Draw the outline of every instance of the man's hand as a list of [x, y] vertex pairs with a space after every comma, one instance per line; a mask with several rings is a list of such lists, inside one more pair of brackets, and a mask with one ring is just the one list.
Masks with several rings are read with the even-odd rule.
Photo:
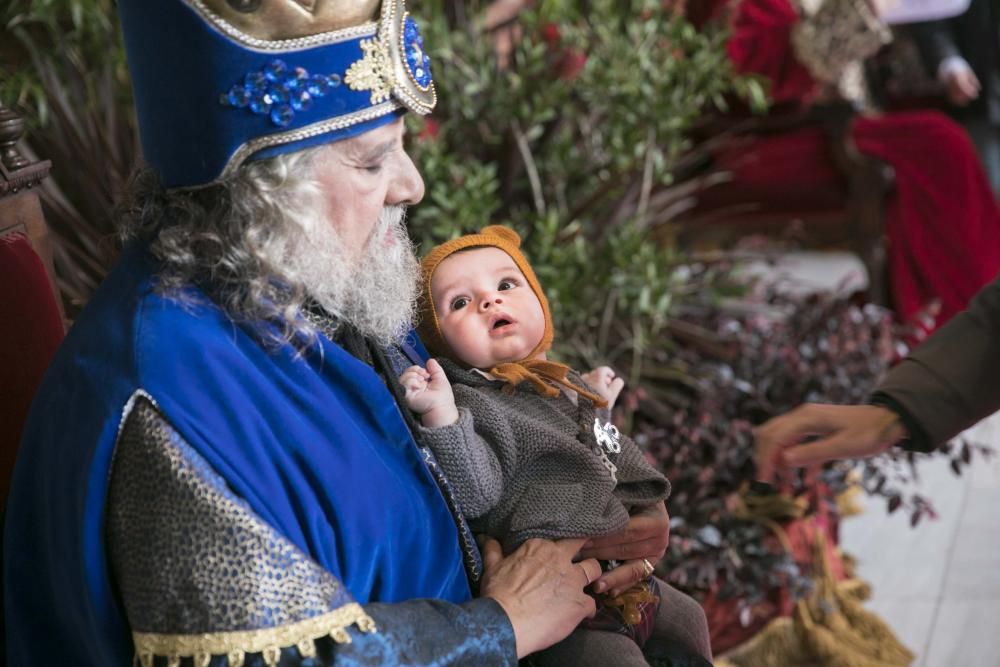
[[[755, 430], [755, 448], [754, 455], [757, 479], [769, 483], [774, 483], [776, 467], [802, 467], [837, 459], [869, 457], [882, 452], [906, 436], [905, 430], [895, 413], [883, 407], [866, 405], [848, 406], [805, 404], [784, 415], [773, 418]], [[808, 437], [818, 437], [814, 441], [803, 443]]]
[[440, 364], [435, 359], [429, 359], [426, 369], [419, 366], [411, 366], [400, 376], [399, 381], [405, 391], [405, 400], [409, 408], [421, 416], [421, 423], [428, 428], [435, 428], [454, 424], [458, 419], [458, 413], [450, 383]]
[[596, 611], [594, 599], [584, 593], [584, 588], [600, 576], [601, 569], [596, 560], [589, 559], [574, 563], [573, 560], [585, 539], [568, 539], [555, 542], [531, 538], [507, 557], [503, 557], [499, 543], [492, 539], [486, 539], [482, 544], [484, 571], [480, 589], [482, 597], [491, 597], [501, 605], [511, 621], [516, 639], [518, 659], [548, 647], [565, 638], [585, 618], [592, 617]]
[[940, 78], [945, 87], [947, 96], [950, 102], [956, 106], [963, 107], [978, 98], [981, 88], [981, 84], [972, 69], [967, 63], [962, 62], [942, 70]]
[[619, 533], [591, 539], [579, 554], [583, 557], [622, 561], [622, 565], [604, 574], [592, 587], [595, 593], [607, 592], [612, 596], [617, 595], [648, 576], [644, 559], [654, 566], [662, 559], [669, 542], [669, 517], [664, 503], [657, 503], [641, 508], [631, 516], [625, 529]]
[[600, 396], [606, 400], [608, 409], [612, 408], [624, 385], [624, 380], [616, 376], [615, 372], [609, 366], [600, 366], [581, 376], [581, 378], [597, 392]]

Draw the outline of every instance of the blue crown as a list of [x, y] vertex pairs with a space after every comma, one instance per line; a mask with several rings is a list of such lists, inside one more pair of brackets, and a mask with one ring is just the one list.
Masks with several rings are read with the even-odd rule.
[[[259, 37], [247, 28], [247, 16], [239, 23], [207, 6], [212, 0], [118, 0], [133, 86], [145, 161], [159, 173], [162, 184], [168, 188], [201, 186], [222, 179], [248, 159], [260, 159], [350, 137], [391, 122], [407, 110], [428, 114], [437, 102], [429, 63], [417, 25], [407, 13], [403, 0], [383, 0], [378, 19], [304, 36]], [[269, 12], [282, 3], [298, 3], [297, 12], [316, 3], [303, 0], [264, 0]], [[226, 1], [252, 12], [261, 2]]]

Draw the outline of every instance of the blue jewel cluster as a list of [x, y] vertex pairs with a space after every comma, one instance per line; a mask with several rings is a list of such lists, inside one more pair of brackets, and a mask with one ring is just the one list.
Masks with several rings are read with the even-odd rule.
[[293, 121], [296, 112], [309, 110], [314, 99], [325, 96], [341, 84], [342, 79], [339, 74], [324, 75], [318, 74], [311, 75], [302, 67], [291, 68], [282, 60], [274, 59], [260, 70], [247, 73], [241, 83], [235, 85], [226, 93], [221, 96], [220, 104], [237, 108], [246, 108], [258, 115], [268, 115], [272, 123], [280, 127], [286, 127]]
[[431, 81], [430, 59], [424, 49], [424, 44], [417, 25], [413, 19], [407, 16], [403, 28], [403, 41], [406, 63], [415, 81], [423, 88], [427, 88]]

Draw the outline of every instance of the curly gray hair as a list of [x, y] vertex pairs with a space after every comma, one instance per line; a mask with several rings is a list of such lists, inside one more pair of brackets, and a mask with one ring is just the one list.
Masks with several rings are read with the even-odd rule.
[[[123, 239], [143, 239], [159, 263], [157, 290], [174, 298], [184, 298], [184, 288], [194, 284], [238, 323], [253, 325], [267, 344], [291, 343], [301, 351], [315, 340], [315, 328], [303, 315], [304, 306], [312, 299], [332, 315], [352, 323], [360, 332], [385, 344], [403, 335], [412, 323], [419, 271], [413, 248], [404, 228], [405, 206], [386, 207], [361, 260], [352, 259], [339, 242], [337, 231], [327, 220], [326, 205], [315, 177], [320, 147], [246, 164], [225, 181], [191, 191], [163, 191], [153, 173], [145, 170], [136, 176], [119, 212]], [[379, 240], [392, 233], [397, 241], [388, 249]]]

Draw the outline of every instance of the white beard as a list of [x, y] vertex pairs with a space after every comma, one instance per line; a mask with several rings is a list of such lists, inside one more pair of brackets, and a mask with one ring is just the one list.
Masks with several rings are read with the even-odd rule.
[[[384, 207], [360, 257], [355, 259], [346, 251], [336, 231], [324, 217], [306, 214], [300, 209], [290, 238], [275, 239], [264, 251], [270, 262], [287, 279], [303, 286], [307, 294], [330, 314], [353, 325], [363, 335], [374, 339], [383, 346], [399, 340], [413, 325], [421, 270], [413, 246], [405, 230], [405, 205]], [[387, 235], [394, 239], [393, 243], [386, 245]]]
[[[376, 226], [354, 271], [343, 312], [344, 318], [355, 326], [362, 334], [373, 338], [384, 345], [397, 341], [409, 331], [413, 324], [421, 276], [419, 263], [405, 227], [405, 206], [397, 205], [383, 208]], [[387, 237], [394, 241], [387, 247], [385, 242]]]

